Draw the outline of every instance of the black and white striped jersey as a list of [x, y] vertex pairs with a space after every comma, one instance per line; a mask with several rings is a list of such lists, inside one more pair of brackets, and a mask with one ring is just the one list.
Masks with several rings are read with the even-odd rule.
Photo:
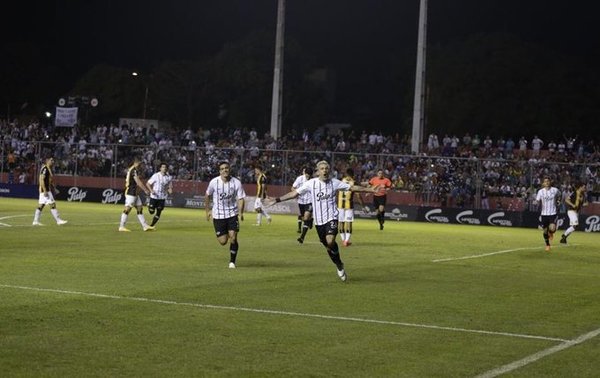
[[318, 178], [314, 178], [305, 182], [301, 187], [295, 190], [301, 195], [304, 194], [309, 194], [313, 208], [313, 216], [316, 225], [322, 225], [334, 220], [338, 220], [338, 210], [336, 204], [336, 195], [338, 190], [349, 190], [351, 186], [347, 183], [341, 181], [337, 179], [333, 178], [323, 181]]
[[152, 187], [153, 191], [150, 196], [151, 198], [155, 199], [159, 199], [163, 200], [168, 198], [168, 190], [170, 186], [172, 180], [172, 176], [167, 173], [163, 174], [162, 172], [155, 172], [152, 176], [147, 183]]
[[[294, 182], [292, 186], [292, 188], [296, 190], [296, 191], [301, 187], [302, 187], [304, 183], [310, 180], [305, 177], [307, 176], [303, 174], [299, 176], [298, 176]], [[311, 204], [312, 200], [309, 192], [301, 194], [300, 194], [297, 199], [298, 203], [303, 205], [307, 204]]]
[[226, 183], [219, 175], [210, 181], [206, 191], [206, 196], [212, 196], [212, 217], [215, 219], [227, 219], [238, 215], [239, 211], [237, 203], [238, 200], [246, 197], [246, 194], [240, 181], [236, 177], [231, 177]]
[[541, 216], [547, 216], [556, 215], [558, 211], [557, 210], [557, 199], [560, 198], [560, 193], [558, 189], [554, 187], [544, 188], [540, 189], [537, 193], [536, 200], [540, 204], [541, 208]]

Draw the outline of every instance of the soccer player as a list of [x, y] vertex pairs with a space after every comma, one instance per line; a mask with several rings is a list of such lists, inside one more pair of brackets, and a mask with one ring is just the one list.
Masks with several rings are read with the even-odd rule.
[[551, 186], [551, 180], [549, 177], [545, 177], [542, 182], [542, 188], [537, 193], [535, 203], [541, 203], [541, 223], [543, 230], [543, 236], [545, 243], [545, 250], [549, 252], [551, 249], [550, 242], [553, 238], [553, 235], [556, 230], [557, 208], [557, 204], [561, 194], [557, 188]]
[[[310, 193], [306, 192], [307, 193], [300, 194], [298, 198], [299, 213], [298, 218], [298, 231], [296, 231], [302, 235], [296, 240], [301, 244], [302, 244], [309, 229], [312, 229], [313, 224], [312, 213], [312, 202]], [[311, 179], [312, 175], [311, 176], [312, 169], [308, 167], [303, 167], [302, 172], [295, 180], [292, 186], [292, 190], [298, 189], [307, 181]]]
[[[337, 191], [337, 205], [339, 213], [338, 217], [340, 234], [342, 240], [342, 244], [347, 247], [352, 244], [350, 240], [352, 233], [352, 225], [354, 218], [354, 197], [358, 198], [359, 203], [364, 207], [362, 199], [358, 193], [349, 190], [347, 191]], [[355, 185], [354, 176], [354, 171], [349, 167], [346, 171], [346, 175], [341, 180], [351, 186]]]
[[118, 231], [121, 232], [131, 232], [126, 226], [125, 228], [128, 216], [132, 208], [136, 207], [137, 217], [144, 231], [154, 230], [154, 227], [147, 224], [143, 214], [143, 207], [142, 202], [138, 194], [139, 189], [143, 190], [148, 196], [150, 193], [139, 177], [138, 170], [141, 164], [141, 160], [136, 156], [131, 166], [127, 169], [125, 184], [125, 202], [124, 209], [121, 215], [120, 223]]
[[230, 241], [230, 261], [228, 267], [232, 269], [236, 269], [236, 260], [239, 248], [237, 237], [240, 226], [239, 220], [243, 221], [243, 217], [246, 194], [239, 179], [235, 178], [230, 175], [230, 164], [225, 161], [219, 162], [219, 175], [211, 180], [207, 188], [205, 198], [206, 207], [205, 208], [207, 221], [213, 220], [213, 224], [218, 242], [223, 245]]
[[255, 202], [254, 207], [257, 214], [257, 218], [256, 225], [259, 226], [261, 225], [262, 218], [264, 215], [267, 219], [267, 223], [270, 224], [272, 219], [270, 215], [266, 211], [264, 207], [262, 202], [267, 196], [267, 178], [261, 166], [255, 166], [255, 174], [257, 189]]
[[50, 205], [50, 211], [55, 220], [58, 225], [65, 225], [68, 221], [61, 219], [58, 212], [53, 194], [53, 192], [58, 192], [54, 185], [52, 169], [55, 160], [51, 157], [48, 157], [45, 162], [40, 171], [39, 178], [39, 195], [38, 206], [35, 211], [32, 226], [44, 226], [40, 222], [40, 218], [42, 211], [46, 205]]
[[575, 190], [565, 200], [565, 202], [568, 207], [567, 213], [569, 218], [569, 227], [564, 233], [561, 237], [560, 243], [565, 244], [567, 243], [567, 239], [570, 234], [573, 233], [578, 225], [578, 214], [581, 207], [585, 205], [585, 193], [586, 187], [585, 183], [580, 182], [575, 185]]
[[305, 193], [310, 193], [313, 210], [313, 216], [319, 238], [321, 242], [325, 247], [330, 258], [336, 266], [338, 277], [343, 281], [347, 281], [347, 275], [344, 268], [344, 264], [341, 259], [338, 245], [335, 240], [338, 232], [338, 210], [335, 203], [336, 197], [336, 192], [350, 190], [358, 192], [375, 192], [375, 189], [348, 184], [337, 179], [329, 177], [330, 171], [330, 165], [325, 161], [321, 161], [317, 163], [318, 177], [310, 179], [300, 187], [278, 198], [268, 198], [264, 203], [268, 205], [294, 198]]
[[377, 171], [377, 175], [369, 180], [369, 184], [372, 187], [379, 187], [379, 190], [374, 194], [373, 199], [373, 205], [377, 210], [377, 218], [379, 225], [380, 230], [384, 230], [385, 214], [385, 207], [387, 199], [387, 191], [391, 189], [392, 185], [391, 181], [386, 177], [384, 176], [384, 172], [381, 168]]
[[165, 206], [165, 200], [173, 193], [172, 177], [168, 172], [168, 168], [166, 163], [161, 163], [160, 166], [159, 171], [153, 174], [150, 179], [145, 183], [150, 192], [150, 198], [148, 208], [149, 213], [154, 215], [151, 224], [153, 227], [159, 220], [162, 212]]

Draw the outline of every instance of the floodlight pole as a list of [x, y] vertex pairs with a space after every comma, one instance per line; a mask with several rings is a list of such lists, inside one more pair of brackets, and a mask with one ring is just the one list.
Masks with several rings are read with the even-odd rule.
[[420, 0], [420, 5], [418, 38], [417, 57], [414, 97], [413, 124], [412, 129], [411, 152], [418, 154], [423, 140], [423, 134], [425, 123], [424, 101], [425, 93], [426, 62], [427, 16], [427, 6], [428, 0]]
[[281, 136], [281, 117], [282, 97], [283, 75], [284, 38], [285, 24], [285, 0], [278, 0], [277, 28], [276, 33], [274, 72], [273, 79], [272, 102], [271, 115], [270, 134], [275, 139], [279, 139]]
[[145, 93], [143, 107], [143, 124], [142, 128], [145, 128], [146, 126], [146, 120], [147, 102], [148, 99], [149, 85], [147, 81], [145, 83]]

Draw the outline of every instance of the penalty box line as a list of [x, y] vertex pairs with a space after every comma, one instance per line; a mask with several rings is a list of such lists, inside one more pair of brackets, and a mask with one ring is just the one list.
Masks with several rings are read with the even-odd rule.
[[574, 339], [566, 341], [558, 345], [546, 349], [528, 356], [524, 358], [485, 372], [477, 376], [476, 378], [493, 378], [520, 368], [537, 361], [543, 358], [559, 352], [582, 343], [600, 335], [600, 328], [597, 329], [582, 335], [581, 335]]
[[205, 304], [155, 299], [139, 297], [132, 297], [113, 295], [66, 290], [41, 288], [14, 285], [0, 284], [3, 288], [52, 293], [84, 296], [110, 299], [162, 304], [221, 310], [279, 315], [298, 317], [366, 323], [428, 329], [499, 336], [518, 338], [533, 339], [565, 343], [570, 341], [562, 338], [504, 332], [461, 328], [390, 321], [361, 318], [328, 315], [305, 313], [286, 311], [229, 306]]

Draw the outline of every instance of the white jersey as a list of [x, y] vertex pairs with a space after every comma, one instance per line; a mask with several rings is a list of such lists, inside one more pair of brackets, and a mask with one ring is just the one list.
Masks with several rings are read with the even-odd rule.
[[236, 177], [230, 177], [229, 181], [224, 182], [219, 175], [210, 181], [206, 191], [206, 196], [212, 196], [212, 217], [215, 219], [226, 219], [239, 215], [239, 210], [237, 204], [238, 200], [247, 197], [241, 183]]
[[554, 187], [549, 188], [544, 188], [540, 189], [537, 193], [536, 200], [541, 203], [541, 216], [551, 216], [557, 214], [557, 197], [561, 196], [558, 189]]
[[163, 175], [161, 171], [156, 173], [154, 173], [147, 183], [153, 188], [151, 195], [150, 193], [150, 198], [163, 200], [168, 198], [168, 190], [170, 186], [172, 180], [172, 176], [167, 173]]
[[[304, 174], [299, 176], [298, 176], [292, 185], [293, 189], [297, 190], [301, 187], [302, 187], [304, 183], [308, 181], [308, 180]], [[299, 204], [310, 204], [312, 201], [312, 197], [311, 199], [310, 193], [305, 193], [299, 195], [297, 200]]]
[[349, 190], [351, 186], [337, 179], [333, 178], [326, 181], [322, 181], [318, 178], [314, 178], [305, 182], [301, 187], [295, 190], [301, 195], [304, 194], [309, 194], [313, 208], [313, 216], [316, 225], [323, 225], [331, 221], [338, 219], [338, 210], [336, 204], [336, 194], [338, 190]]

